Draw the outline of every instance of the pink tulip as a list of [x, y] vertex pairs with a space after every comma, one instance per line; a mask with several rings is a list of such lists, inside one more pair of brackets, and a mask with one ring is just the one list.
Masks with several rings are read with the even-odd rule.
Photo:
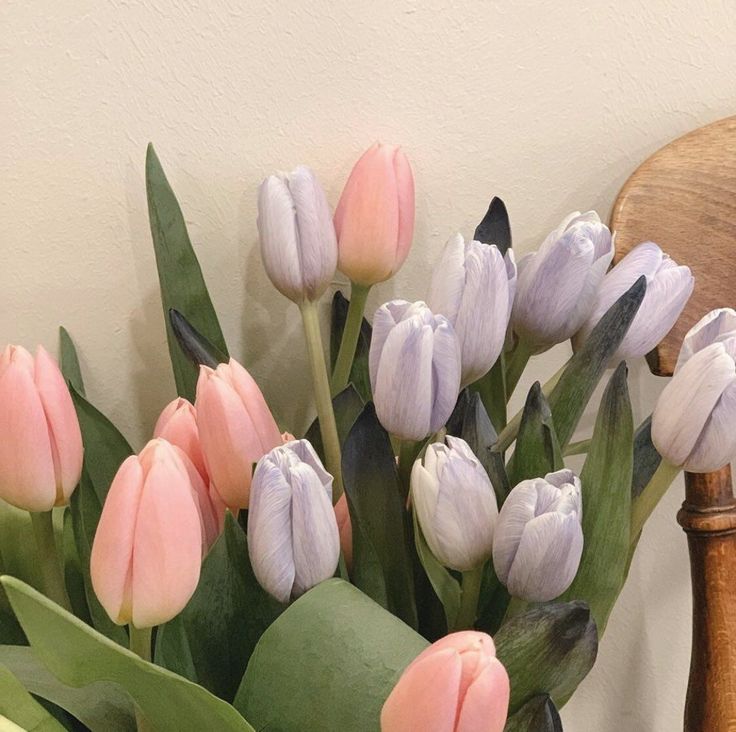
[[417, 657], [405, 670], [383, 706], [381, 717], [381, 732], [502, 732], [507, 716], [510, 689], [507, 672], [495, 656], [495, 649], [491, 636], [475, 631], [465, 631], [451, 634], [434, 643]]
[[340, 545], [348, 570], [352, 569], [353, 551], [353, 547], [352, 526], [346, 498], [344, 492], [334, 506], [334, 510], [337, 522], [340, 540]]
[[96, 595], [113, 622], [120, 624], [132, 623], [136, 628], [145, 628], [167, 622], [181, 611], [194, 593], [199, 579], [202, 551], [202, 522], [191, 477], [202, 481], [192, 464], [181, 451], [162, 439], [154, 439], [147, 444], [139, 455], [127, 458], [120, 467], [110, 487], [100, 518], [93, 544], [90, 561], [91, 578]]
[[233, 512], [248, 506], [253, 464], [273, 448], [282, 444], [281, 434], [260, 390], [250, 374], [233, 358], [226, 364], [220, 364], [215, 370], [201, 365], [196, 398], [197, 423], [205, 462], [211, 481], [222, 500]]
[[343, 191], [334, 216], [334, 222], [338, 240], [338, 267], [354, 284], [369, 286], [387, 279], [397, 272], [408, 255], [412, 240], [414, 224], [414, 182], [410, 165], [404, 153], [397, 147], [377, 143], [367, 150], [355, 165]]
[[49, 511], [54, 507], [66, 504], [80, 479], [83, 457], [82, 437], [75, 410], [65, 381], [56, 363], [43, 347], [39, 346], [35, 358], [25, 349], [19, 346], [8, 345], [0, 359], [0, 498], [20, 508], [33, 512]]

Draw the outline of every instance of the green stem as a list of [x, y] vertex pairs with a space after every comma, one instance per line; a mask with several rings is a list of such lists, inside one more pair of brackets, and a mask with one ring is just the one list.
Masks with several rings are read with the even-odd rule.
[[673, 466], [663, 459], [649, 482], [640, 495], [635, 498], [632, 504], [630, 537], [632, 542], [636, 540], [645, 523], [680, 471], [680, 468]]
[[398, 470], [402, 493], [402, 497], [405, 505], [409, 496], [411, 472], [415, 461], [421, 449], [423, 443], [410, 440], [401, 440], [399, 445], [398, 466]]
[[502, 624], [506, 622], [512, 618], [522, 614], [529, 608], [530, 604], [528, 601], [517, 597], [512, 597], [508, 605], [503, 619]]
[[52, 600], [65, 609], [71, 612], [71, 605], [66, 590], [62, 567], [57, 550], [53, 526], [52, 510], [44, 512], [30, 512], [32, 527], [38, 551], [41, 571], [45, 593]]
[[533, 353], [533, 349], [525, 341], [520, 340], [511, 352], [509, 357], [506, 362], [506, 371], [505, 375], [506, 387], [506, 394], [510, 397], [513, 393], [528, 362]]
[[355, 355], [360, 332], [367, 298], [371, 287], [351, 283], [351, 296], [346, 320], [331, 382], [331, 391], [334, 396], [344, 389], [348, 383]]
[[584, 454], [588, 452], [591, 444], [591, 437], [583, 440], [571, 443], [564, 449], [563, 454], [566, 457], [576, 455]]
[[455, 630], [467, 630], [473, 628], [476, 620], [483, 573], [482, 565], [477, 568], [462, 573], [462, 588], [461, 603], [455, 625]]
[[[151, 650], [152, 628], [146, 628], [138, 629], [131, 623], [129, 626], [129, 649], [145, 661], [151, 662]], [[136, 705], [135, 710], [136, 725], [138, 732], [156, 732]]]
[[341, 451], [332, 402], [327, 369], [322, 342], [316, 303], [306, 302], [300, 306], [303, 323], [315, 394], [317, 412], [326, 461], [326, 469], [333, 477], [333, 504], [343, 495], [343, 486], [341, 468]]

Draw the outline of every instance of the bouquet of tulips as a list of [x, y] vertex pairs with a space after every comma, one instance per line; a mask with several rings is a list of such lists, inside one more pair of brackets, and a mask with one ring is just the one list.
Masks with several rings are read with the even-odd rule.
[[[712, 311], [686, 336], [675, 375], [665, 388], [652, 416], [636, 426], [627, 389], [627, 360], [644, 356], [669, 332], [693, 290], [693, 277], [652, 242], [642, 243], [613, 267], [614, 237], [594, 212], [570, 214], [532, 253], [515, 262], [506, 206], [496, 197], [471, 238], [451, 236], [419, 301], [390, 300], [364, 319], [368, 291], [396, 274], [410, 251], [414, 219], [414, 183], [410, 165], [400, 149], [375, 144], [356, 163], [333, 215], [321, 186], [307, 167], [265, 178], [257, 197], [262, 265], [276, 288], [299, 307], [310, 369], [299, 397], [315, 407], [316, 419], [298, 439], [299, 425], [279, 423], [249, 371], [229, 354], [177, 201], [152, 147], [145, 162], [150, 221], [178, 398], [162, 410], [150, 441], [137, 454], [86, 393], [74, 343], [62, 327], [59, 363], [40, 345], [35, 356], [20, 346], [7, 346], [0, 360], [0, 565], [0, 725], [1, 729], [268, 732], [488, 732], [562, 729], [558, 712], [594, 664], [598, 642], [624, 581], [644, 523], [679, 470], [714, 471], [736, 455], [736, 312]], [[529, 390], [522, 412], [508, 415], [506, 405], [530, 359], [571, 338], [574, 353], [563, 368]], [[323, 298], [338, 269], [350, 280], [350, 291], [332, 296], [326, 358]], [[606, 381], [592, 434], [573, 436], [600, 381]]]

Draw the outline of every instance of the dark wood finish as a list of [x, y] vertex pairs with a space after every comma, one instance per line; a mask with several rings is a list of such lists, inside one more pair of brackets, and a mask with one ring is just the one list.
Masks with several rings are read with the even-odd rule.
[[[674, 328], [647, 358], [653, 374], [672, 375], [683, 336], [708, 310], [725, 306], [736, 307], [736, 117], [731, 117], [685, 135], [658, 151], [638, 168], [623, 187], [615, 203], [611, 218], [611, 229], [616, 231], [616, 262], [641, 241], [654, 240], [679, 263], [690, 265], [696, 280], [693, 296]], [[692, 654], [684, 725], [685, 732], [736, 732], [736, 508], [729, 465], [717, 472], [702, 475], [686, 474], [686, 499], [677, 517], [687, 535], [690, 554], [693, 601], [693, 624]]]

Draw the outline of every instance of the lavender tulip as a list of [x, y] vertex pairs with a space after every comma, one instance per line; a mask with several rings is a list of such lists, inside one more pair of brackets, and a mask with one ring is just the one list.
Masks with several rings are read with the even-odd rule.
[[332, 476], [326, 472], [310, 443], [305, 440], [295, 440], [273, 449], [259, 460], [252, 479], [248, 523], [248, 549], [254, 573], [261, 586], [280, 601], [285, 603], [333, 575], [339, 562], [340, 542], [336, 518], [332, 505]]
[[564, 219], [559, 226], [547, 236], [538, 251], [519, 260], [517, 292], [512, 314], [513, 331], [531, 352], [540, 352], [569, 338], [580, 329], [588, 316], [596, 298], [598, 288], [612, 259], [614, 250], [611, 234], [594, 211], [582, 214], [576, 211]]
[[540, 478], [524, 480], [512, 490], [501, 509], [494, 534], [493, 559], [496, 574], [513, 596], [529, 601], [546, 602], [559, 596], [570, 586], [577, 572], [583, 549], [581, 484], [579, 479], [571, 470], [563, 469]]
[[694, 279], [688, 266], [679, 266], [653, 242], [645, 242], [637, 246], [622, 259], [604, 278], [591, 314], [574, 338], [574, 347], [579, 347], [607, 311], [635, 282], [642, 275], [646, 276], [647, 288], [643, 301], [622, 342], [611, 360], [612, 365], [626, 359], [642, 357], [654, 348], [670, 330], [683, 310], [693, 290]]
[[736, 311], [730, 308], [719, 308], [708, 313], [689, 330], [684, 339], [679, 352], [678, 359], [675, 369], [675, 373], [697, 352], [716, 342], [724, 342], [736, 337]]
[[444, 316], [434, 315], [424, 302], [409, 303], [403, 300], [393, 300], [381, 306], [375, 313], [369, 357], [369, 370], [377, 416], [386, 429], [401, 439], [420, 440], [437, 431], [444, 425], [453, 410], [459, 392], [461, 367], [460, 349], [453, 327]]
[[337, 240], [330, 210], [323, 190], [312, 171], [303, 165], [288, 174], [281, 173], [267, 177], [260, 186], [258, 201], [258, 224], [261, 246], [261, 254], [265, 269], [274, 286], [284, 295], [297, 304], [318, 299], [329, 284], [336, 270], [338, 253]]
[[461, 234], [457, 234], [449, 239], [433, 274], [427, 303], [433, 312], [446, 316], [454, 327], [460, 344], [462, 369], [461, 386], [468, 385], [483, 376], [493, 366], [503, 347], [516, 289], [516, 266], [511, 248], [504, 257], [495, 245], [490, 246], [477, 241], [465, 242]]
[[418, 520], [425, 538], [433, 554], [443, 565], [462, 572], [477, 568], [491, 556], [493, 543], [493, 531], [498, 512], [496, 498], [488, 476], [466, 442], [459, 438], [448, 436], [445, 443], [435, 443], [427, 448], [423, 463], [418, 459], [413, 466], [411, 477], [411, 495]]

